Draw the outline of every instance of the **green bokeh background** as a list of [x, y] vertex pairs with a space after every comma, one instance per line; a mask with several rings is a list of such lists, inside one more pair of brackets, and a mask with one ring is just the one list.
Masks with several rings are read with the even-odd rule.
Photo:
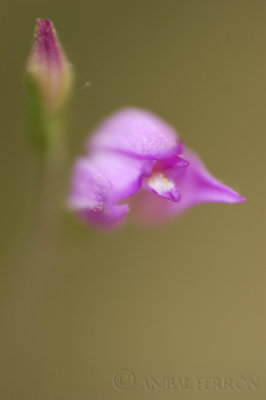
[[[0, 400], [145, 399], [265, 399], [266, 389], [265, 301], [266, 221], [265, 159], [266, 101], [266, 1], [230, 0], [77, 0], [70, 2], [55, 0], [2, 0], [0, 7], [0, 39], [1, 51], [0, 74], [1, 127], [0, 144], [1, 180], [0, 213], [1, 267]], [[247, 197], [249, 202], [238, 205], [204, 205], [192, 210], [179, 220], [156, 229], [150, 229], [129, 225], [109, 236], [96, 233], [71, 220], [66, 225], [67, 233], [57, 266], [52, 270], [34, 272], [45, 277], [29, 286], [26, 299], [13, 289], [23, 283], [23, 271], [17, 271], [16, 263], [9, 262], [14, 247], [24, 234], [21, 229], [30, 211], [33, 175], [31, 153], [27, 140], [27, 120], [25, 99], [24, 66], [30, 47], [36, 17], [47, 17], [53, 20], [65, 49], [75, 68], [76, 88], [71, 112], [70, 151], [72, 160], [80, 153], [87, 134], [99, 120], [120, 107], [131, 105], [151, 110], [175, 126], [186, 143], [198, 152], [215, 175]], [[119, 392], [112, 383], [113, 375], [124, 367], [135, 373], [137, 381], [140, 377], [231, 377], [235, 379], [241, 375], [259, 378], [260, 384], [256, 392], [244, 390], [192, 390], [187, 392], [175, 390], [140, 390], [136, 387]], [[44, 301], [38, 306], [40, 290], [44, 292]], [[87, 81], [91, 86], [82, 88]]]

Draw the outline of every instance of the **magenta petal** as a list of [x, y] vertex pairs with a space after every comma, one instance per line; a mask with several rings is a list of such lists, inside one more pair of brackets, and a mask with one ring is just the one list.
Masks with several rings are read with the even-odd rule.
[[168, 157], [167, 158], [158, 160], [156, 165], [157, 169], [165, 169], [179, 167], [187, 167], [189, 164], [189, 162], [176, 154], [173, 155]]
[[88, 148], [93, 150], [98, 149], [124, 153], [135, 157], [153, 159], [153, 160], [163, 158], [175, 154], [179, 154], [182, 150], [182, 146], [178, 141], [176, 132], [173, 128], [151, 113], [137, 109], [129, 108], [118, 112], [109, 117], [96, 129], [88, 143]]
[[117, 228], [123, 221], [127, 215], [130, 207], [126, 204], [122, 205], [117, 205], [113, 204], [108, 207], [103, 211], [97, 211], [95, 212], [88, 209], [86, 210], [81, 210], [77, 212], [83, 220], [88, 223], [93, 225], [98, 228], [102, 230], [107, 230]]
[[143, 160], [127, 156], [123, 154], [119, 154], [111, 152], [105, 152], [96, 152], [90, 157], [90, 161], [104, 177], [108, 179], [112, 186], [112, 190], [110, 192], [110, 199], [114, 202], [121, 201], [137, 192], [141, 188], [143, 177], [150, 175], [155, 162], [151, 160]]
[[185, 168], [173, 168], [165, 171], [167, 177], [175, 181], [177, 187], [181, 195], [181, 200], [177, 203], [167, 202], [157, 196], [152, 197], [150, 192], [142, 190], [137, 197], [133, 206], [135, 210], [135, 214], [143, 221], [145, 220], [151, 222], [159, 221], [167, 218], [173, 215], [178, 215], [190, 207], [205, 202], [237, 203], [245, 201], [246, 199], [230, 188], [222, 183], [210, 174], [198, 156], [189, 150], [185, 150], [184, 157], [190, 164]]
[[109, 180], [105, 178], [89, 160], [85, 158], [79, 158], [74, 166], [71, 180], [72, 184], [71, 191], [68, 202], [71, 207], [77, 209], [89, 209], [93, 211], [105, 209], [104, 208], [107, 202], [109, 194], [112, 188], [112, 186]]
[[246, 199], [214, 177], [207, 169], [198, 156], [193, 152], [187, 149], [184, 152], [185, 159], [189, 162], [189, 166], [184, 169], [177, 169], [170, 171], [170, 175], [174, 178], [181, 193], [183, 207], [187, 208], [188, 206], [205, 202], [230, 203], [237, 203], [245, 201]]
[[110, 193], [112, 193], [112, 183], [99, 170], [92, 162], [84, 158], [80, 158], [75, 164], [72, 177], [72, 185], [68, 203], [69, 207], [77, 212], [85, 222], [91, 223], [101, 228], [109, 228], [121, 223], [127, 214], [129, 209], [128, 205], [117, 205], [112, 202], [110, 198]]

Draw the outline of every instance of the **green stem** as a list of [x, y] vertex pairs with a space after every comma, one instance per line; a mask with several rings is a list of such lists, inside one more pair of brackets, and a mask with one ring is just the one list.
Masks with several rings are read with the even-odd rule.
[[[33, 371], [38, 371], [38, 358], [40, 342], [39, 337], [45, 323], [45, 313], [46, 305], [49, 300], [49, 290], [52, 280], [53, 272], [57, 265], [60, 246], [62, 207], [64, 203], [66, 176], [66, 164], [64, 148], [62, 145], [60, 151], [50, 152], [49, 157], [36, 159], [35, 169], [36, 177], [33, 209], [31, 211], [31, 221], [28, 227], [27, 239], [16, 263], [11, 269], [10, 284], [2, 305], [1, 319], [6, 332], [19, 332], [21, 346], [16, 350], [23, 353], [23, 358], [26, 365], [33, 365]], [[5, 354], [9, 360], [9, 351], [13, 351], [12, 337], [7, 337]], [[17, 370], [18, 379], [22, 372]]]
[[27, 252], [31, 254], [31, 264], [39, 265], [44, 263], [50, 265], [55, 262], [56, 254], [59, 244], [60, 224], [61, 211], [64, 203], [65, 185], [65, 163], [62, 155], [60, 158], [52, 158], [42, 161], [41, 165], [39, 165], [39, 171], [37, 179], [36, 186], [39, 187], [36, 200], [35, 213], [31, 230], [29, 247]]

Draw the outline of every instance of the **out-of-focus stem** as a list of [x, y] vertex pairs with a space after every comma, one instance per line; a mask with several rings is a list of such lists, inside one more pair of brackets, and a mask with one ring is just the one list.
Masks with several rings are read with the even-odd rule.
[[[26, 365], [33, 365], [38, 357], [39, 336], [45, 319], [45, 305], [49, 298], [49, 289], [53, 272], [57, 265], [60, 246], [60, 239], [62, 231], [60, 231], [61, 214], [64, 204], [67, 168], [66, 163], [66, 109], [72, 90], [72, 68], [63, 52], [51, 21], [38, 19], [35, 34], [34, 41], [27, 67], [27, 79], [29, 98], [29, 106], [31, 141], [34, 145], [34, 163], [35, 179], [32, 205], [25, 235], [12, 266], [2, 308], [0, 323], [9, 332], [19, 332], [21, 340], [16, 351], [22, 353]], [[6, 351], [14, 352], [12, 338], [7, 336]], [[17, 369], [17, 365], [14, 365], [13, 371], [19, 375], [13, 379], [17, 382], [22, 374]], [[21, 356], [17, 353], [15, 359]], [[8, 361], [14, 358], [8, 356]]]

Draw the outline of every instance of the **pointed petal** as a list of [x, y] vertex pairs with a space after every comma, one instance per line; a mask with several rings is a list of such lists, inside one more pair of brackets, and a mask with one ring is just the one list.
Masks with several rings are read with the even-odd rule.
[[237, 203], [245, 201], [246, 199], [230, 188], [222, 183], [210, 174], [198, 156], [190, 150], [185, 150], [184, 157], [190, 164], [185, 168], [176, 168], [168, 169], [166, 173], [167, 177], [175, 181], [176, 186], [180, 192], [181, 196], [181, 200], [177, 203], [167, 202], [157, 196], [153, 196], [150, 192], [142, 190], [136, 197], [136, 202], [131, 205], [139, 219], [151, 222], [159, 221], [167, 218], [173, 215], [178, 215], [188, 208], [198, 204], [206, 202]]
[[214, 177], [207, 169], [199, 157], [193, 152], [187, 149], [184, 153], [184, 158], [189, 161], [189, 166], [184, 169], [177, 169], [170, 171], [170, 175], [175, 179], [177, 185], [181, 192], [181, 195], [183, 199], [183, 206], [186, 207], [194, 204], [198, 204], [204, 202], [231, 203], [237, 203], [245, 201], [246, 199]]
[[112, 115], [108, 118], [96, 129], [88, 143], [88, 149], [104, 149], [110, 151], [124, 153], [138, 158], [155, 159], [165, 158], [174, 154], [179, 154], [182, 150], [182, 145], [178, 142], [178, 138], [174, 129], [163, 121], [151, 113], [137, 109], [129, 108], [120, 111]]

